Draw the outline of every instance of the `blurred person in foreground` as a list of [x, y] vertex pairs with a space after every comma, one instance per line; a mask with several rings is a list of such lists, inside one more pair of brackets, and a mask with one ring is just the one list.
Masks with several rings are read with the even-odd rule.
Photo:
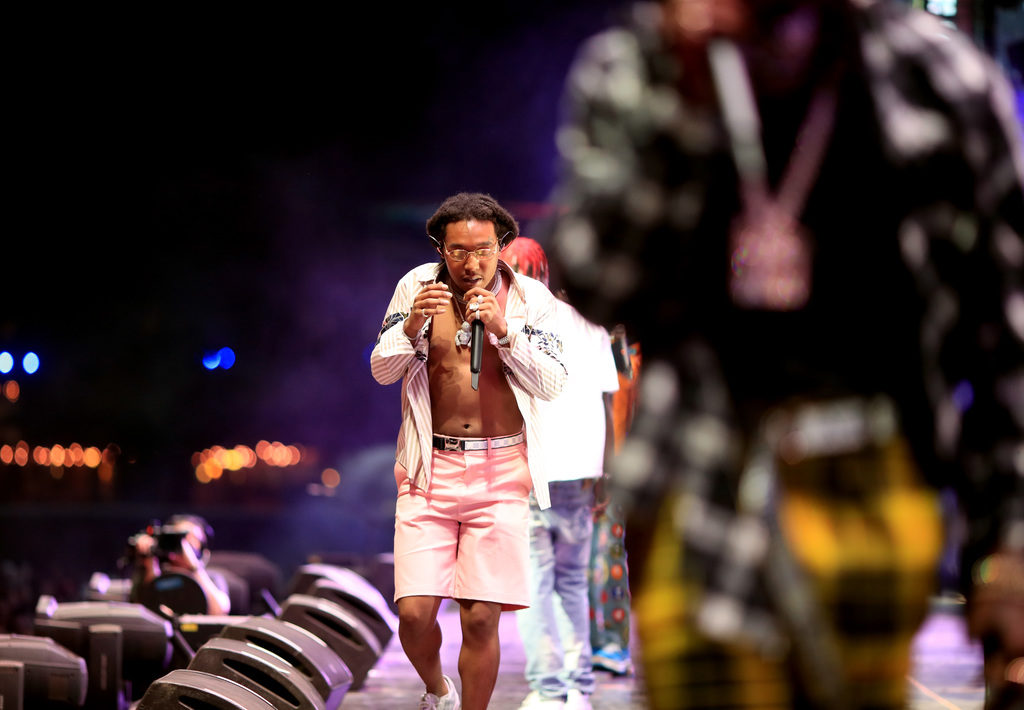
[[[486, 709], [496, 682], [500, 662], [499, 613], [529, 606], [528, 553], [529, 498], [531, 487], [542, 508], [550, 506], [546, 482], [536, 474], [544, 468], [544, 446], [538, 431], [537, 401], [558, 397], [566, 379], [560, 340], [555, 331], [555, 299], [543, 284], [515, 274], [498, 253], [519, 235], [516, 220], [488, 194], [460, 193], [446, 199], [426, 223], [427, 233], [441, 260], [412, 268], [398, 283], [370, 358], [373, 376], [383, 385], [402, 380], [402, 418], [396, 453], [395, 582], [401, 646], [426, 687], [418, 708], [456, 710], [461, 703], [452, 679], [442, 673], [440, 650], [442, 639], [437, 617], [442, 599], [453, 598], [459, 603], [462, 641], [458, 664], [465, 710]], [[484, 323], [479, 378], [471, 377], [472, 322]]]
[[130, 539], [133, 565], [132, 580], [128, 600], [137, 602], [160, 600], [160, 592], [154, 588], [160, 577], [169, 574], [184, 574], [196, 581], [205, 598], [205, 609], [172, 609], [178, 613], [204, 613], [212, 615], [225, 615], [230, 613], [231, 605], [226, 580], [206, 567], [210, 558], [209, 542], [213, 529], [203, 517], [191, 514], [174, 514], [162, 525], [151, 525]]
[[652, 708], [735, 707], [896, 708], [905, 705], [912, 639], [926, 615], [943, 540], [937, 488], [955, 486], [966, 529], [961, 568], [968, 629], [984, 646], [989, 705], [1011, 703], [1024, 674], [1024, 199], [1021, 143], [1008, 84], [995, 63], [963, 36], [920, 10], [865, 0], [667, 0], [633, 7], [627, 22], [587, 41], [567, 78], [567, 118], [557, 137], [565, 168], [555, 198], [560, 211], [549, 238], [571, 299], [586, 317], [605, 325], [620, 323], [644, 346], [644, 370], [632, 432], [612, 465], [613, 498], [630, 510], [628, 542], [645, 680]]
[[[560, 396], [549, 402], [538, 402], [539, 430], [549, 455], [541, 475], [547, 481], [551, 506], [541, 510], [535, 496], [530, 497], [530, 606], [515, 613], [526, 659], [525, 674], [530, 690], [519, 710], [558, 708], [588, 710], [595, 687], [590, 631], [589, 576], [594, 518], [607, 504], [603, 476], [612, 453], [611, 396], [619, 387], [608, 331], [584, 319], [564, 298], [564, 292], [558, 289], [556, 307], [557, 331], [562, 339], [566, 366], [571, 374]], [[548, 260], [539, 242], [522, 236], [502, 251], [502, 258], [516, 271], [549, 286]]]

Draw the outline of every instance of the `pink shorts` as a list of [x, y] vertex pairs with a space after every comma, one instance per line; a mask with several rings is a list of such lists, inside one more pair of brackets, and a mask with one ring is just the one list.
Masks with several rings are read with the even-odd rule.
[[529, 494], [532, 483], [527, 463], [526, 443], [517, 445], [488, 451], [449, 451], [433, 450], [431, 483], [428, 491], [412, 487], [403, 466], [396, 463], [395, 474], [398, 491], [395, 521], [395, 600], [407, 596], [431, 596], [498, 602], [505, 611], [529, 606], [528, 568], [529, 556]]

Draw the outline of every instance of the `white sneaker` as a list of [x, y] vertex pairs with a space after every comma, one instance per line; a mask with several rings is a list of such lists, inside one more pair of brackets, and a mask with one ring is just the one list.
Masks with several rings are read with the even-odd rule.
[[418, 710], [457, 710], [461, 707], [460, 700], [452, 679], [445, 675], [443, 676], [449, 692], [442, 696], [438, 696], [428, 692], [424, 693], [419, 702]]
[[566, 704], [560, 699], [543, 698], [538, 691], [535, 690], [530, 692], [520, 705], [518, 710], [562, 710]]
[[572, 689], [568, 691], [567, 698], [563, 706], [564, 710], [592, 710], [592, 706], [587, 695], [576, 689]]

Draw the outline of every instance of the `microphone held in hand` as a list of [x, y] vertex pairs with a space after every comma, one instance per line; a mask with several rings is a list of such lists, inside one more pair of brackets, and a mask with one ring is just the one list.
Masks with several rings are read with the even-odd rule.
[[472, 375], [472, 386], [474, 390], [478, 390], [479, 378], [480, 370], [481, 372], [484, 323], [478, 318], [472, 322], [472, 329], [470, 351], [471, 360], [470, 363], [470, 368]]

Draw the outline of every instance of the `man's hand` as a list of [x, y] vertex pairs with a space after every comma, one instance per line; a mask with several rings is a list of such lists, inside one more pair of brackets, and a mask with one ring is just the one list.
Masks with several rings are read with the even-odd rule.
[[201, 564], [195, 549], [185, 535], [181, 540], [180, 547], [180, 551], [168, 552], [168, 562], [172, 565], [182, 569], [194, 572], [200, 568]]
[[507, 333], [507, 325], [501, 308], [498, 302], [496, 295], [486, 288], [480, 287], [475, 287], [466, 292], [465, 297], [466, 302], [465, 307], [467, 321], [471, 322], [478, 319], [484, 323], [485, 329], [499, 338], [504, 337]]
[[451, 293], [445, 283], [435, 282], [423, 286], [416, 296], [410, 308], [410, 313], [404, 324], [404, 331], [407, 337], [414, 338], [429, 317], [445, 313], [451, 298]]
[[144, 533], [140, 533], [133, 538], [134, 551], [138, 557], [149, 557], [153, 555], [157, 541], [150, 535]]

